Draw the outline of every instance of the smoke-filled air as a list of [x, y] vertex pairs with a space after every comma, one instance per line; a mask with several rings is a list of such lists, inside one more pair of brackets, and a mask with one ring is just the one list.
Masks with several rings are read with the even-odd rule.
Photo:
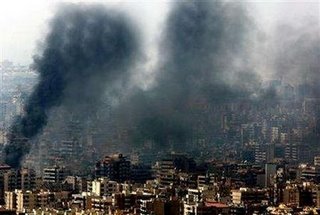
[[124, 104], [134, 106], [132, 112], [128, 112], [133, 118], [132, 143], [141, 144], [145, 142], [150, 142], [160, 149], [165, 150], [169, 146], [176, 150], [183, 149], [187, 142], [191, 142], [194, 135], [206, 139], [210, 138], [210, 133], [215, 127], [214, 120], [207, 117], [214, 112], [212, 108], [236, 99], [248, 99], [257, 89], [259, 81], [257, 76], [249, 66], [249, 55], [248, 50], [250, 30], [254, 27], [241, 4], [200, 1], [177, 3], [169, 15], [160, 44], [160, 62], [156, 72], [154, 84], [149, 90], [137, 93], [130, 98], [128, 103]]
[[[240, 121], [251, 121], [256, 115], [259, 121], [254, 128], [268, 126], [260, 113], [264, 112], [267, 119], [272, 121], [272, 112], [279, 108], [279, 104], [287, 103], [286, 107], [294, 107], [302, 96], [317, 97], [320, 91], [319, 84], [319, 31], [316, 24], [306, 24], [296, 28], [289, 25], [279, 26], [272, 33], [263, 31], [249, 10], [248, 3], [237, 3], [233, 1], [194, 1], [178, 1], [170, 4], [170, 9], [159, 30], [157, 28], [157, 55], [156, 66], [144, 68], [146, 44], [142, 42], [142, 23], [127, 17], [122, 10], [108, 9], [99, 5], [65, 5], [61, 7], [50, 23], [47, 36], [33, 62], [33, 66], [39, 75], [39, 80], [24, 107], [24, 114], [16, 118], [10, 127], [9, 142], [4, 148], [5, 162], [14, 167], [18, 167], [26, 160], [42, 161], [43, 165], [52, 164], [42, 156], [44, 148], [56, 157], [60, 148], [67, 141], [76, 143], [84, 166], [90, 166], [98, 158], [115, 151], [126, 153], [148, 153], [155, 156], [160, 153], [173, 152], [191, 152], [200, 157], [210, 148], [220, 147], [229, 152], [245, 145], [246, 140], [242, 133], [251, 124], [242, 125]], [[318, 144], [316, 136], [310, 134], [309, 139], [310, 144]], [[257, 141], [268, 142], [262, 131]], [[265, 82], [269, 78], [284, 81], [280, 84], [276, 82]], [[69, 155], [65, 155], [64, 162], [70, 165]], [[298, 122], [283, 113], [283, 118], [289, 117], [293, 124]], [[293, 92], [293, 86], [306, 90]], [[141, 81], [148, 81], [148, 87], [142, 86]]]
[[134, 60], [137, 55], [138, 45], [137, 36], [131, 24], [124, 15], [111, 10], [107, 10], [103, 7], [98, 6], [66, 5], [61, 8], [50, 23], [50, 31], [43, 45], [41, 54], [34, 57], [34, 68], [39, 74], [39, 82], [35, 87], [24, 108], [25, 112], [22, 116], [17, 117], [11, 126], [9, 137], [9, 142], [4, 149], [5, 155], [5, 162], [14, 167], [18, 167], [22, 159], [30, 150], [31, 146], [29, 140], [39, 134], [48, 123], [48, 114], [53, 107], [69, 104], [73, 106], [74, 111], [81, 112], [87, 114], [102, 102], [100, 100], [109, 86], [113, 85], [116, 81], [129, 72], [129, 68], [134, 64]]

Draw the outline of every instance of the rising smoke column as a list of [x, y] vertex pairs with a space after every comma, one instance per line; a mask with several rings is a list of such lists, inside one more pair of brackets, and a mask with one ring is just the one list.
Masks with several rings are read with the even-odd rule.
[[176, 5], [168, 19], [168, 25], [164, 35], [163, 46], [166, 50], [162, 50], [166, 55], [163, 71], [158, 73], [158, 82], [159, 88], [177, 92], [183, 97], [187, 97], [186, 95], [196, 94], [201, 95], [216, 102], [219, 100], [225, 100], [229, 98], [238, 97], [240, 93], [245, 93], [249, 87], [241, 87], [242, 83], [251, 84], [250, 76], [244, 77], [249, 74], [255, 77], [248, 67], [248, 47], [251, 39], [249, 33], [253, 27], [253, 25], [243, 5], [236, 3], [223, 3], [219, 1], [195, 1], [188, 3], [180, 3]]
[[[184, 150], [186, 142], [196, 133], [202, 132], [209, 135], [213, 131], [212, 122], [207, 122], [210, 116], [202, 107], [207, 105], [212, 107], [222, 103], [241, 98], [249, 98], [257, 88], [258, 80], [257, 76], [250, 70], [248, 49], [250, 41], [250, 31], [254, 26], [243, 5], [236, 3], [224, 3], [220, 1], [195, 1], [179, 2], [171, 9], [160, 47], [160, 67], [156, 74], [156, 84], [152, 89], [144, 92], [137, 93], [129, 103], [136, 103], [136, 109], [142, 112], [133, 114], [141, 117], [135, 122], [134, 141], [139, 142], [146, 140], [154, 141], [162, 150], [169, 142], [175, 142], [178, 150]], [[198, 103], [201, 107], [197, 109]]]
[[6, 163], [13, 167], [19, 167], [22, 158], [30, 151], [30, 143], [18, 141], [19, 139], [35, 137], [42, 129], [47, 124], [48, 114], [51, 108], [67, 103], [86, 112], [81, 113], [85, 115], [98, 104], [107, 87], [122, 77], [127, 75], [129, 68], [135, 60], [138, 44], [135, 32], [126, 18], [122, 15], [106, 9], [100, 6], [76, 5], [63, 5], [50, 23], [51, 29], [45, 41], [42, 53], [34, 59], [34, 66], [39, 74], [39, 82], [36, 86], [24, 108], [25, 113], [14, 121], [11, 127], [9, 138], [9, 142], [5, 147], [4, 151]]

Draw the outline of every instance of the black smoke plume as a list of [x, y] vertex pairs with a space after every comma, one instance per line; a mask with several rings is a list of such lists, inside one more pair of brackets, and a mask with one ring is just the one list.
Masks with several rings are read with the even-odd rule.
[[68, 104], [77, 109], [84, 115], [88, 114], [94, 107], [99, 105], [100, 100], [106, 89], [127, 74], [129, 68], [135, 60], [138, 44], [135, 32], [130, 23], [123, 15], [106, 9], [100, 6], [76, 5], [63, 5], [51, 22], [51, 29], [45, 41], [42, 53], [34, 59], [34, 66], [39, 74], [39, 82], [36, 86], [24, 108], [24, 114], [15, 120], [11, 127], [9, 138], [9, 142], [5, 147], [4, 151], [6, 163], [13, 167], [19, 167], [22, 158], [29, 152], [31, 146], [28, 140], [36, 136], [43, 128], [47, 124], [49, 112], [53, 107]]
[[169, 15], [160, 48], [160, 65], [155, 78], [155, 85], [149, 90], [136, 93], [124, 107], [131, 106], [130, 116], [124, 118], [133, 117], [133, 141], [138, 143], [149, 142], [155, 143], [161, 150], [172, 146], [178, 150], [184, 150], [187, 142], [194, 138], [210, 137], [216, 123], [211, 117], [213, 112], [212, 107], [236, 99], [249, 98], [258, 87], [258, 78], [249, 68], [248, 50], [250, 39], [250, 32], [253, 26], [243, 5], [236, 3], [223, 3], [219, 1], [192, 1], [188, 2], [178, 2], [173, 8]]

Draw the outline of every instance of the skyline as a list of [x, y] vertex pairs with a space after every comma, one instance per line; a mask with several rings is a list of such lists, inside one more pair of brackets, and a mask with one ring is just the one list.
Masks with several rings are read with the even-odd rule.
[[19, 2], [0, 2], [0, 214], [70, 214], [175, 215], [320, 214], [320, 1], [295, 1], [257, 0], [253, 1], [177, 0], [115, 0], [94, 2], [88, 1], [37, 1]]
[[[35, 141], [51, 123], [60, 123], [54, 119], [60, 114], [77, 119], [83, 127], [92, 121], [92, 126], [111, 121], [108, 126], [121, 125], [118, 130], [129, 130], [124, 142], [133, 146], [152, 141], [159, 147], [169, 147], [172, 142], [179, 151], [194, 135], [205, 134], [209, 143], [213, 132], [217, 128], [217, 124], [211, 117], [217, 117], [215, 109], [220, 105], [243, 100], [258, 106], [266, 102], [280, 102], [281, 98], [291, 98], [318, 97], [319, 87], [319, 63], [320, 53], [317, 14], [301, 5], [315, 6], [311, 3], [262, 3], [223, 1], [193, 1], [189, 2], [179, 1], [164, 1], [153, 3], [112, 2], [105, 6], [100, 3], [90, 4], [58, 3], [54, 15], [47, 24], [46, 34], [39, 44], [39, 53], [35, 53], [32, 68], [39, 73], [38, 82], [23, 105], [23, 112], [12, 121], [8, 135], [8, 144], [4, 145], [5, 162], [15, 167], [20, 165], [26, 155], [31, 151]], [[281, 89], [274, 87], [280, 84], [271, 83], [267, 86], [262, 83], [267, 79], [280, 80]], [[197, 109], [196, 103], [206, 105], [213, 109], [211, 113], [201, 108]], [[158, 14], [153, 13], [160, 4], [163, 10]], [[19, 138], [27, 138], [27, 144], [21, 144]], [[150, 17], [144, 16], [142, 9], [150, 13]], [[54, 126], [53, 132], [59, 132], [59, 126]], [[140, 11], [136, 9], [141, 5], [145, 5]], [[199, 127], [199, 120], [204, 123]], [[102, 111], [105, 107], [109, 111]]]

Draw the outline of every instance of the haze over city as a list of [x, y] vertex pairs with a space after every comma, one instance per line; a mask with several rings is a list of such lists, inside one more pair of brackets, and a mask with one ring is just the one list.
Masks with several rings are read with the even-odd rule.
[[320, 208], [320, 1], [280, 1], [275, 0], [237, 1], [192, 0], [188, 1], [159, 0], [153, 1], [140, 0], [81, 1], [4, 1], [0, 3], [0, 68], [1, 74], [0, 91], [0, 214], [160, 214], [319, 214]]

